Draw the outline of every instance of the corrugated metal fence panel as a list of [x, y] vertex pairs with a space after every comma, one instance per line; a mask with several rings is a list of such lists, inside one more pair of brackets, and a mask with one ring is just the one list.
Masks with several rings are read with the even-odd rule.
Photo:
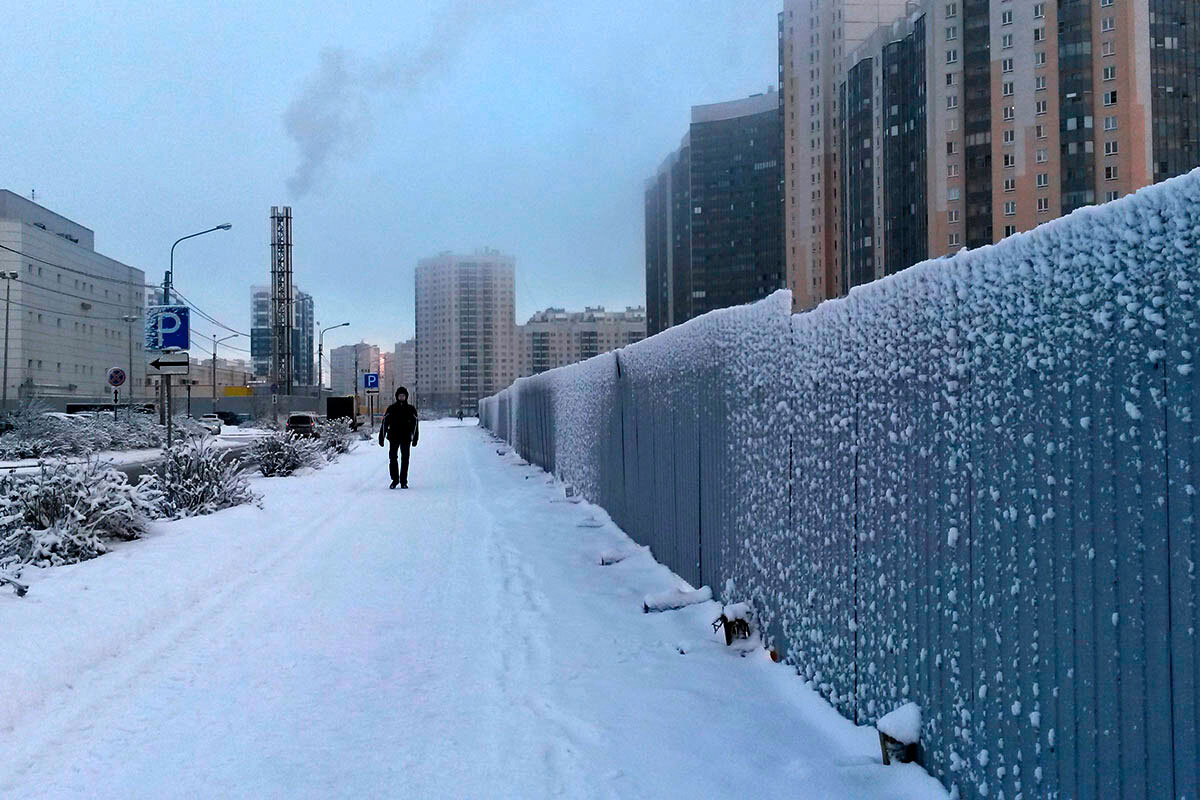
[[[1195, 281], [1200, 280], [1200, 175], [1192, 175], [946, 261], [929, 262], [790, 321], [778, 297], [752, 307], [717, 312], [623, 350], [600, 461], [617, 487], [610, 510], [624, 529], [691, 582], [707, 583], [726, 600], [752, 599], [770, 640], [843, 713], [868, 723], [909, 697], [924, 707], [925, 764], [966, 796], [1196, 797], [1198, 778], [1197, 528], [1197, 376], [1192, 367], [1200, 338]], [[580, 373], [557, 371], [540, 382], [526, 379], [484, 412], [490, 422], [511, 416], [510, 434], [523, 453], [582, 435], [541, 401], [557, 380]]]
[[[1165, 281], [1167, 328], [1164, 380], [1166, 396], [1168, 498], [1167, 503], [1171, 595], [1169, 647], [1172, 659], [1173, 754], [1175, 782], [1174, 797], [1200, 798], [1200, 697], [1200, 589], [1197, 585], [1196, 565], [1200, 560], [1196, 532], [1200, 527], [1197, 504], [1200, 487], [1200, 424], [1196, 417], [1200, 409], [1200, 370], [1195, 369], [1200, 352], [1200, 252], [1193, 245], [1186, 258], [1176, 259]], [[1187, 231], [1177, 229], [1197, 224], [1189, 215], [1177, 215], [1169, 224], [1176, 225], [1175, 239], [1186, 241]]]

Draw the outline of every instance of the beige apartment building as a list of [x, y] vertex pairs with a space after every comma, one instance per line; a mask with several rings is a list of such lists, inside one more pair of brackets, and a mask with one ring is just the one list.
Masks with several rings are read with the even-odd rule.
[[491, 249], [482, 249], [468, 256], [446, 252], [419, 262], [416, 271], [416, 378], [420, 388], [423, 407], [434, 410], [475, 412], [479, 400], [509, 386], [517, 375], [519, 358], [515, 340], [515, 258]]
[[583, 312], [570, 312], [560, 308], [549, 308], [533, 315], [517, 332], [520, 349], [519, 375], [523, 377], [581, 361], [642, 340], [646, 337], [646, 308], [638, 306], [611, 312], [601, 307], [587, 307]]
[[779, 24], [780, 91], [783, 101], [785, 184], [784, 228], [787, 287], [792, 290], [794, 310], [805, 310], [842, 293], [838, 263], [840, 245], [839, 154], [840, 145], [837, 89], [843, 80], [845, 56], [876, 30], [904, 13], [906, 0], [786, 0]]
[[[781, 57], [788, 159], [796, 145], [796, 171], [831, 159], [834, 165], [809, 174], [810, 189], [788, 163], [788, 274], [800, 309], [931, 257], [992, 243], [1087, 205], [1111, 200], [1199, 165], [1200, 89], [1193, 32], [1200, 23], [1200, 4], [1168, 0], [925, 1], [904, 3], [893, 18], [864, 35], [860, 26], [838, 33], [838, 14], [849, 15], [848, 9], [831, 9], [830, 30], [808, 33], [820, 16], [791, 28], [805, 2], [789, 4], [781, 20]], [[797, 48], [822, 32], [845, 45], [845, 54], [834, 68], [833, 103], [808, 103], [804, 94], [831, 91], [798, 73]], [[814, 135], [823, 125], [833, 128], [830, 137]]]

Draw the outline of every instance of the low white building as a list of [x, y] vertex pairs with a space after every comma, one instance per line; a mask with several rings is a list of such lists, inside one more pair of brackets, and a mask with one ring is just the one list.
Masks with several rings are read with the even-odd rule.
[[17, 277], [0, 281], [0, 293], [10, 290], [4, 312], [7, 318], [7, 370], [6, 393], [10, 405], [18, 399], [38, 397], [50, 400], [85, 402], [112, 397], [106, 382], [108, 369], [118, 367], [130, 372], [124, 388], [133, 388], [135, 400], [154, 400], [145, 387], [145, 358], [141, 347], [146, 293], [144, 272], [99, 254], [94, 249], [94, 232], [10, 191], [0, 189], [0, 272]]

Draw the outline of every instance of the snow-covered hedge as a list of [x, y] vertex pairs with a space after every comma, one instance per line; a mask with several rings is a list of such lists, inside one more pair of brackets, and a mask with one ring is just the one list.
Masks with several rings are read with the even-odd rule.
[[356, 445], [356, 438], [349, 418], [340, 418], [332, 420], [319, 420], [317, 424], [317, 430], [319, 434], [319, 444], [331, 461], [351, 451]]
[[[36, 400], [24, 404], [3, 418], [13, 429], [0, 436], [0, 460], [15, 460], [83, 456], [99, 452], [154, 448], [162, 446], [166, 439], [166, 427], [158, 424], [156, 416], [136, 412], [131, 414], [124, 408], [119, 409], [116, 419], [111, 412], [73, 415], [70, 419], [47, 415], [48, 407]], [[207, 429], [194, 420], [181, 417], [175, 419], [176, 435], [182, 437], [207, 435]]]
[[272, 433], [256, 440], [250, 447], [250, 455], [264, 477], [288, 476], [305, 467], [314, 468], [320, 466], [324, 460], [322, 445], [318, 439], [301, 437], [288, 433]]
[[163, 459], [152, 466], [153, 486], [163, 493], [161, 512], [164, 517], [177, 518], [209, 514], [222, 509], [257, 501], [257, 497], [252, 491], [238, 459], [230, 457], [228, 452], [213, 445], [211, 439], [192, 438], [176, 444], [164, 453]]
[[22, 565], [52, 566], [85, 560], [106, 552], [110, 541], [134, 539], [143, 534], [150, 519], [158, 515], [162, 500], [161, 492], [151, 480], [131, 485], [124, 475], [108, 465], [91, 460], [81, 463], [50, 462], [43, 464], [34, 473], [11, 473], [0, 476], [0, 569], [8, 569], [13, 576]]
[[1199, 551], [1196, 488], [1200, 449], [1196, 355], [1200, 340], [1200, 171], [1071, 215], [991, 246], [924, 263], [794, 317], [783, 293], [752, 306], [715, 312], [613, 353], [526, 379], [480, 404], [481, 422], [606, 509], [629, 534], [693, 585], [726, 586], [724, 602], [751, 600], [763, 633], [843, 714], [870, 723], [908, 698], [923, 707], [922, 741], [929, 769], [971, 796], [1109, 795], [1137, 775], [1121, 775], [1124, 752], [1147, 774], [1193, 788], [1197, 775], [1180, 771], [1163, 742], [1188, 740], [1200, 724], [1180, 663], [1200, 664], [1199, 637], [1179, 634], [1200, 626], [1200, 593], [1192, 566]]

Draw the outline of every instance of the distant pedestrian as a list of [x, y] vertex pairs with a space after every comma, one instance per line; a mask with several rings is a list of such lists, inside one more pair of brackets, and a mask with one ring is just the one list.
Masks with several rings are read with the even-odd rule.
[[[408, 393], [406, 387], [398, 387], [395, 394], [396, 401], [386, 409], [382, 422], [378, 439], [379, 444], [382, 448], [386, 436], [389, 446], [389, 464], [391, 483], [389, 488], [394, 489], [399, 485], [403, 488], [408, 488], [408, 475], [410, 446], [417, 446], [419, 433], [418, 414], [415, 406], [408, 403]], [[400, 463], [397, 462], [398, 449], [400, 454]]]

